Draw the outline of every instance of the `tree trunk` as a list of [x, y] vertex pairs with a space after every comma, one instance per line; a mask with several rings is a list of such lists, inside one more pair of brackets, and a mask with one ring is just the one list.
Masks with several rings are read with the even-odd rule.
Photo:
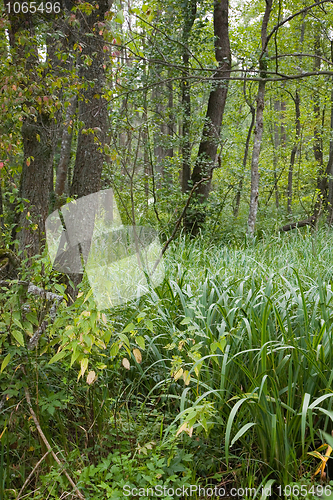
[[[326, 170], [326, 174], [328, 179], [328, 204], [327, 202], [328, 208], [328, 224], [331, 225], [333, 220], [333, 88], [332, 86], [331, 95], [331, 109], [330, 124], [330, 128], [331, 136], [329, 146], [329, 157]], [[331, 60], [333, 63], [333, 41], [331, 41]]]
[[254, 141], [251, 168], [251, 184], [250, 205], [248, 221], [248, 234], [253, 237], [257, 215], [259, 195], [259, 181], [260, 177], [259, 170], [259, 160], [261, 144], [263, 132], [263, 119], [264, 105], [265, 85], [265, 81], [260, 81], [259, 84], [257, 99], [256, 120], [256, 125], [254, 135]]
[[[1, 176], [0, 179], [0, 227], [2, 231], [4, 228], [3, 211], [3, 200], [2, 193]], [[1, 234], [0, 236], [0, 246], [1, 244]]]
[[[101, 0], [97, 5], [93, 2], [94, 8], [90, 15], [81, 13], [80, 18], [81, 27], [80, 34], [80, 43], [82, 47], [81, 58], [79, 73], [82, 82], [86, 87], [79, 102], [78, 111], [78, 120], [84, 122], [84, 129], [79, 130], [75, 165], [73, 175], [73, 179], [70, 191], [71, 196], [81, 197], [99, 191], [104, 157], [104, 146], [106, 138], [107, 120], [107, 101], [101, 97], [105, 80], [105, 75], [103, 49], [103, 38], [99, 33], [98, 23], [103, 21], [104, 15], [108, 8], [108, 0]], [[85, 58], [91, 58], [89, 67], [85, 62]]]
[[[36, 122], [29, 117], [24, 119], [22, 127], [22, 134], [24, 153], [20, 190], [20, 197], [29, 200], [29, 205], [20, 215], [19, 225], [22, 229], [19, 233], [18, 237], [20, 244], [20, 248], [27, 250], [27, 254], [30, 256], [40, 253], [42, 249], [45, 230], [45, 222], [48, 215], [48, 210], [50, 191], [50, 180], [52, 167], [53, 151], [52, 121], [48, 115], [39, 113]], [[30, 217], [27, 221], [27, 215]]]
[[55, 190], [55, 194], [57, 198], [63, 195], [65, 191], [66, 182], [71, 153], [72, 137], [74, 115], [75, 115], [77, 104], [77, 97], [75, 96], [70, 99], [68, 107], [67, 106], [65, 121], [63, 127], [61, 146], [59, 164], [58, 162]]
[[295, 100], [294, 98], [295, 108], [295, 142], [291, 152], [288, 176], [287, 202], [287, 211], [290, 216], [292, 213], [292, 202], [293, 188], [292, 190], [293, 184], [293, 170], [296, 156], [298, 148], [298, 144], [300, 135], [301, 128], [300, 115], [300, 100], [298, 91], [296, 88]]
[[[173, 83], [171, 77], [171, 73], [170, 68], [168, 72], [168, 76], [169, 82], [167, 83], [168, 95], [168, 120], [167, 127], [168, 141], [172, 140], [174, 134], [175, 124], [174, 109], [173, 111], [174, 106], [173, 91]], [[173, 145], [169, 145], [166, 151], [166, 156], [172, 158], [174, 155]]]
[[212, 170], [216, 161], [223, 115], [227, 98], [228, 84], [231, 68], [231, 57], [228, 24], [228, 0], [215, 0], [214, 5], [214, 24], [215, 46], [215, 56], [219, 66], [213, 77], [213, 86], [210, 93], [208, 105], [202, 137], [196, 162], [191, 178], [193, 185], [208, 177], [209, 179], [199, 185], [195, 198], [195, 206], [185, 219], [185, 229], [193, 235], [196, 235], [203, 224], [205, 219], [205, 209], [201, 206], [207, 199], [210, 191]]
[[251, 184], [250, 205], [247, 231], [249, 236], [254, 236], [255, 225], [257, 216], [259, 193], [259, 181], [260, 177], [259, 172], [259, 160], [263, 130], [263, 117], [264, 107], [266, 68], [266, 62], [265, 60], [267, 56], [266, 50], [267, 36], [267, 27], [272, 7], [272, 0], [266, 0], [266, 6], [262, 24], [261, 33], [262, 55], [260, 61], [260, 75], [262, 79], [259, 83], [257, 99], [256, 122], [251, 167]]
[[[323, 167], [322, 132], [320, 122], [321, 115], [320, 108], [320, 97], [319, 93], [315, 91], [313, 96], [314, 106], [314, 114], [316, 122], [314, 129], [314, 140], [313, 147], [314, 155], [318, 168], [317, 180], [318, 198], [316, 201], [313, 214], [318, 215], [322, 207], [326, 209], [327, 203], [327, 179]], [[320, 36], [319, 27], [316, 27], [315, 36], [315, 43], [314, 52], [316, 57], [314, 59], [314, 71], [320, 71], [321, 61]]]
[[[34, 110], [32, 114], [24, 117], [21, 130], [23, 146], [23, 160], [20, 187], [20, 197], [29, 200], [29, 204], [18, 217], [18, 225], [20, 229], [18, 236], [20, 247], [30, 257], [41, 252], [44, 240], [45, 222], [48, 215], [48, 208], [50, 193], [50, 184], [53, 154], [55, 123], [43, 102], [40, 106], [32, 100], [24, 104]], [[26, 86], [33, 83], [42, 85], [42, 81], [36, 70], [39, 61], [37, 48], [33, 40], [35, 35], [33, 17], [30, 13], [24, 14], [13, 14], [13, 4], [9, 16], [10, 25], [9, 36], [13, 59], [16, 65], [24, 68]], [[23, 30], [27, 30], [29, 37], [21, 37]], [[23, 45], [21, 39], [25, 40]], [[27, 40], [31, 40], [30, 44]]]
[[[279, 207], [279, 201], [278, 180], [277, 175], [278, 157], [277, 153], [281, 151], [282, 133], [282, 126], [278, 127], [276, 120], [274, 120], [273, 148], [274, 149], [273, 154], [274, 178], [275, 203], [277, 210]], [[278, 118], [281, 122], [281, 102], [278, 100], [274, 100], [274, 111], [278, 114]]]
[[142, 142], [142, 146], [144, 150], [144, 156], [143, 160], [144, 164], [144, 188], [146, 205], [148, 209], [149, 203], [149, 180], [151, 176], [151, 172], [149, 155], [149, 151], [148, 122], [148, 118], [147, 95], [147, 89], [144, 94], [143, 113], [143, 119], [144, 125], [143, 123]]
[[[154, 154], [155, 160], [156, 182], [158, 188], [160, 189], [162, 185], [162, 180], [164, 176], [164, 160], [166, 156], [166, 149], [164, 145], [165, 140], [168, 133], [168, 128], [165, 117], [164, 92], [165, 82], [161, 82], [157, 85], [155, 85], [152, 94], [153, 103], [155, 103], [156, 127], [154, 135]], [[157, 78], [161, 80], [161, 72], [159, 66], [156, 73]]]
[[316, 216], [312, 216], [306, 219], [296, 222], [288, 224], [284, 226], [279, 229], [280, 232], [286, 232], [293, 229], [298, 228], [304, 227], [310, 225], [310, 226], [314, 226], [316, 222]]
[[195, 20], [197, 8], [197, 4], [196, 0], [188, 0], [185, 11], [183, 32], [182, 41], [184, 49], [182, 56], [184, 71], [184, 76], [181, 83], [182, 101], [182, 146], [181, 150], [182, 154], [182, 192], [184, 193], [190, 190], [191, 168], [191, 146], [190, 135], [191, 113], [191, 101], [189, 75], [189, 63], [190, 55], [187, 48], [189, 41], [189, 36]]
[[236, 195], [236, 201], [234, 210], [233, 214], [236, 219], [238, 216], [240, 205], [241, 194], [243, 186], [243, 183], [246, 167], [250, 142], [255, 120], [255, 109], [250, 102], [248, 104], [250, 107], [251, 117], [251, 121], [247, 136], [246, 141], [243, 159], [242, 165], [243, 167], [243, 174], [240, 178]]
[[[99, 34], [98, 22], [102, 22], [108, 9], [108, 0], [102, 0], [97, 3], [92, 1], [93, 9], [91, 14], [80, 12], [80, 44], [82, 48], [79, 75], [85, 89], [79, 99], [78, 112], [78, 120], [84, 123], [84, 127], [79, 131], [77, 145], [76, 157], [70, 194], [79, 198], [99, 191], [101, 187], [101, 179], [104, 157], [104, 146], [106, 141], [107, 121], [107, 102], [102, 96], [105, 79], [105, 67], [103, 47], [104, 43], [103, 36]], [[95, 204], [87, 200], [80, 216], [85, 222], [85, 234], [89, 237], [85, 244], [85, 254], [88, 255], [90, 246], [90, 238], [93, 232], [95, 216]], [[74, 300], [78, 291], [77, 286], [82, 278], [82, 274], [70, 275], [75, 287], [69, 287], [68, 292]], [[86, 64], [85, 59], [90, 60], [90, 65]]]

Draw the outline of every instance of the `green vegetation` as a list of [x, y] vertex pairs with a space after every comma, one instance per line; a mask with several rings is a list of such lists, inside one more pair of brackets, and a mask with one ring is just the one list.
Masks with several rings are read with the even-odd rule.
[[333, 498], [333, 405], [333, 280], [333, 31], [333, 4], [331, 0], [84, 0], [38, 1], [0, 0], [0, 317], [0, 500], [163, 498], [241, 498], [263, 500], [267, 498]]
[[[1, 347], [7, 354], [2, 362], [1, 463], [1, 493], [4, 498], [16, 498], [23, 485], [22, 497], [59, 499], [72, 489], [63, 473], [65, 469], [86, 499], [124, 498], [123, 487], [146, 488], [161, 484], [173, 488], [189, 485], [224, 485], [247, 488], [268, 484], [303, 486], [320, 485], [319, 475], [313, 475], [321, 461], [309, 454], [323, 443], [321, 431], [332, 432], [332, 407], [333, 353], [332, 341], [333, 315], [332, 269], [333, 237], [332, 231], [322, 228], [313, 234], [308, 231], [261, 239], [229, 247], [208, 243], [202, 237], [190, 242], [183, 236], [174, 242], [166, 260], [166, 277], [162, 285], [135, 302], [103, 313], [96, 310], [92, 295], [84, 280], [79, 296], [72, 306], [60, 305], [55, 322], [40, 340], [38, 350], [28, 350], [26, 345], [45, 303], [38, 297], [24, 296], [23, 285], [13, 283], [10, 289], [1, 289]], [[55, 288], [64, 295], [64, 288], [54, 284], [57, 276], [51, 272], [45, 259], [35, 259], [33, 268], [26, 271], [32, 281], [39, 275], [45, 289]], [[31, 396], [34, 412], [49, 444], [61, 461], [59, 466], [43, 444], [32, 418], [28, 418], [23, 400], [27, 389]]]

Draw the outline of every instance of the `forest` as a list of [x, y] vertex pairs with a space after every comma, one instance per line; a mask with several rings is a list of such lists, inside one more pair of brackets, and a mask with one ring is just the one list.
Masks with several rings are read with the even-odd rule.
[[333, 499], [333, 139], [333, 6], [331, 0], [81, 0], [42, 1], [0, 0], [0, 500], [192, 499]]

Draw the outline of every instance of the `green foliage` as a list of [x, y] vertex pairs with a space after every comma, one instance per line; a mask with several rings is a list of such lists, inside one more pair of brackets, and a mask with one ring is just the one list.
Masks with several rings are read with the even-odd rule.
[[[322, 441], [321, 431], [332, 431], [332, 282], [332, 234], [321, 228], [316, 235], [298, 232], [233, 248], [206, 244], [202, 238], [192, 242], [179, 238], [166, 260], [167, 276], [162, 285], [137, 301], [104, 314], [97, 311], [84, 281], [81, 294], [73, 305], [60, 305], [55, 321], [41, 338], [36, 352], [26, 349], [27, 342], [37, 328], [44, 305], [37, 297], [27, 297], [31, 311], [23, 313], [19, 285], [3, 289], [1, 301], [1, 388], [3, 395], [1, 421], [4, 467], [3, 486], [7, 490], [20, 488], [31, 469], [44, 452], [33, 423], [27, 416], [23, 400], [25, 388], [37, 396], [33, 401], [43, 432], [58, 451], [67, 471], [88, 498], [95, 498], [101, 490], [106, 498], [118, 498], [127, 482], [137, 489], [155, 484], [211, 483], [213, 477], [226, 478], [234, 470], [233, 483], [244, 488], [274, 480], [275, 484], [316, 486], [318, 460], [308, 452], [317, 449]], [[70, 486], [50, 456], [40, 466], [37, 499], [46, 494], [58, 498]], [[53, 291], [64, 293], [64, 288], [45, 275], [44, 280]], [[28, 376], [22, 376], [22, 363]], [[20, 456], [20, 468], [15, 466]]]

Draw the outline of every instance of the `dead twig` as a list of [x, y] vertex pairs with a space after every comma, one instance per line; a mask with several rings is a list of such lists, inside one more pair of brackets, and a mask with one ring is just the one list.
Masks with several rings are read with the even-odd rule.
[[17, 500], [19, 500], [25, 488], [29, 482], [31, 478], [39, 466], [46, 457], [50, 452], [52, 450], [48, 450], [43, 456], [36, 464], [32, 471], [30, 473], [23, 485], [16, 499]]
[[[40, 426], [39, 422], [35, 413], [33, 409], [31, 401], [29, 392], [27, 388], [25, 388], [25, 395], [27, 403], [29, 407], [30, 412], [36, 426], [37, 430], [43, 441], [47, 449], [52, 455], [57, 464], [63, 468], [64, 466], [52, 449], [49, 443]], [[66, 477], [74, 490], [78, 496], [81, 500], [85, 500], [85, 498], [80, 491], [65, 469], [63, 469], [63, 472]], [[24, 367], [22, 369], [25, 374]]]

